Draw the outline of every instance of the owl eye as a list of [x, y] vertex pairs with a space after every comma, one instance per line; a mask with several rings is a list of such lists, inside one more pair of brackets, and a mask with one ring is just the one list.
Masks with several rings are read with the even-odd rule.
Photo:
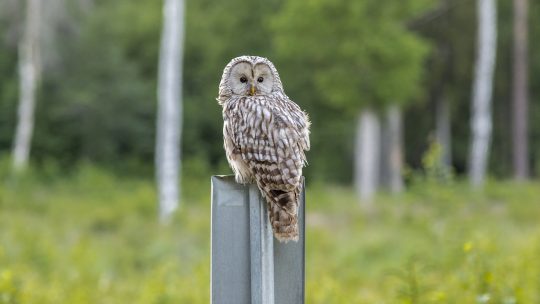
[[258, 77], [257, 81], [260, 83], [263, 82], [264, 78], [263, 80], [263, 77]]
[[247, 82], [247, 78], [244, 76], [243, 75], [240, 79], [241, 83], [246, 83]]

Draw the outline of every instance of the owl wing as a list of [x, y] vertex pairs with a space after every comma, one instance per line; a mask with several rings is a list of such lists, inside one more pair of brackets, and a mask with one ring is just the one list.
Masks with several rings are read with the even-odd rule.
[[231, 117], [230, 132], [235, 149], [253, 172], [260, 186], [271, 190], [292, 191], [298, 187], [302, 173], [302, 168], [305, 164], [306, 160], [304, 151], [309, 149], [309, 122], [305, 113], [295, 104], [288, 100], [271, 100], [266, 96], [257, 96], [253, 97], [247, 97], [239, 102], [237, 112]]
[[[310, 122], [307, 114], [303, 111], [300, 108], [297, 104], [289, 100], [286, 104], [287, 106], [288, 113], [290, 113], [290, 125], [295, 129], [298, 140], [303, 152], [304, 151], [309, 151], [310, 149], [309, 132]], [[304, 156], [304, 162], [306, 162], [305, 155]]]
[[269, 216], [274, 234], [280, 241], [298, 240], [298, 211], [301, 183], [302, 169], [306, 162], [304, 151], [309, 149], [309, 121], [306, 114], [295, 104], [287, 98], [282, 96], [264, 96], [244, 97], [229, 100], [224, 110], [226, 140], [233, 154], [232, 158], [242, 158], [242, 167], [246, 167], [254, 178], [263, 196], [268, 203]]

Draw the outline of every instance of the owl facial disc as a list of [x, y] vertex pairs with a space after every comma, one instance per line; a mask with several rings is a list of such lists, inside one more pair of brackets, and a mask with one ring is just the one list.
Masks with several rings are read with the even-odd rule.
[[268, 95], [272, 93], [274, 82], [274, 76], [270, 67], [264, 63], [258, 63], [254, 64], [244, 61], [240, 61], [232, 66], [228, 82], [233, 94], [246, 96], [263, 95]]

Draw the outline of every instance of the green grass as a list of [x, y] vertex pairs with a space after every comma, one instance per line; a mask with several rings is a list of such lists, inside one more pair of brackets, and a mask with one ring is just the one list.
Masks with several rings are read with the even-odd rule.
[[[375, 208], [368, 213], [360, 207], [349, 188], [308, 184], [307, 201], [307, 303], [540, 303], [540, 185], [536, 183], [521, 185], [491, 181], [483, 194], [471, 191], [465, 184], [457, 183], [443, 187], [428, 182], [414, 185], [408, 192], [400, 196], [381, 195], [374, 204]], [[89, 166], [84, 167], [62, 178], [56, 169], [46, 173], [32, 173], [16, 178], [0, 177], [0, 303], [209, 303], [209, 179], [185, 180], [182, 207], [170, 226], [160, 226], [156, 221], [155, 189], [151, 179], [121, 178]]]

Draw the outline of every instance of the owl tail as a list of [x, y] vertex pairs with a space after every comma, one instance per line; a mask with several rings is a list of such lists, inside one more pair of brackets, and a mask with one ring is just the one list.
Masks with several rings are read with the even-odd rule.
[[291, 240], [298, 241], [299, 232], [298, 225], [299, 188], [298, 188], [288, 192], [280, 190], [268, 190], [262, 187], [261, 188], [263, 197], [266, 199], [268, 207], [268, 212], [274, 235], [280, 242], [287, 242]]

